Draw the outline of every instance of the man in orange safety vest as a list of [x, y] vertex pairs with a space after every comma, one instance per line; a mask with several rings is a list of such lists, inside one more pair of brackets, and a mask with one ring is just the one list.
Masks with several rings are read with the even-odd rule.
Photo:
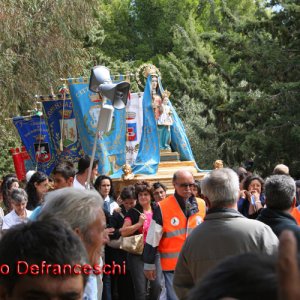
[[194, 177], [189, 171], [184, 170], [180, 170], [174, 173], [173, 180], [173, 184], [175, 191], [174, 195], [171, 195], [158, 203], [158, 206], [154, 212], [153, 216], [147, 236], [143, 255], [145, 276], [150, 280], [154, 280], [156, 274], [155, 259], [158, 250], [160, 255], [160, 261], [165, 281], [168, 300], [178, 299], [173, 288], [173, 280], [174, 272], [179, 254], [188, 234], [199, 224], [203, 221], [206, 211], [205, 203], [202, 199], [194, 197], [192, 191], [195, 184]]

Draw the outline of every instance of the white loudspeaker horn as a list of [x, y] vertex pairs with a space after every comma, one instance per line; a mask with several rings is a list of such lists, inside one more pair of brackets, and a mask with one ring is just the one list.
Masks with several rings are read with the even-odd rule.
[[104, 66], [96, 66], [92, 68], [91, 73], [89, 88], [91, 91], [99, 93], [107, 98], [112, 101], [112, 105], [117, 109], [125, 108], [127, 101], [129, 91], [130, 87], [130, 83], [124, 81], [116, 84], [111, 81], [109, 69]]

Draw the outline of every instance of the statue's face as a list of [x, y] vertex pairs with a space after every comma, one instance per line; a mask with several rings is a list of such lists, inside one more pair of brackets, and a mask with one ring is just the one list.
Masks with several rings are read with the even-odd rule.
[[151, 83], [153, 91], [154, 89], [155, 91], [158, 85], [158, 79], [155, 75], [154, 77], [153, 75]]
[[129, 174], [131, 171], [131, 167], [128, 165], [124, 166], [124, 169], [123, 170], [125, 174]]
[[163, 100], [163, 104], [167, 105], [169, 100], [166, 96]]

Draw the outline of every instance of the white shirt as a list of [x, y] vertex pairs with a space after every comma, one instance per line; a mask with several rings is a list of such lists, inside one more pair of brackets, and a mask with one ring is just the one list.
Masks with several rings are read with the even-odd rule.
[[16, 210], [13, 210], [5, 216], [4, 215], [3, 221], [2, 230], [4, 229], [8, 229], [15, 225], [25, 222], [27, 222], [30, 215], [31, 215], [32, 211], [30, 211], [26, 209], [26, 218], [22, 218], [17, 215], [15, 211]]
[[114, 210], [119, 207], [118, 203], [112, 199], [108, 196], [104, 199], [105, 204], [104, 202], [104, 207], [106, 207], [110, 214], [111, 215], [112, 215]]
[[85, 190], [85, 186], [80, 183], [77, 179], [77, 175], [76, 177], [75, 175], [73, 183], [73, 187], [78, 189]]

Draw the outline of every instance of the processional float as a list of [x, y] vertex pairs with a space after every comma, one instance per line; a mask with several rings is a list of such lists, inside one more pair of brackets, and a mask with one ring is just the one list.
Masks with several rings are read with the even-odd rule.
[[[134, 74], [140, 91], [130, 93], [130, 76], [112, 76], [106, 66], [97, 66], [92, 69], [90, 78], [68, 78], [57, 96], [52, 93], [50, 97], [42, 97], [43, 113], [34, 123], [38, 127], [31, 130], [31, 134], [27, 133], [20, 136], [32, 160], [38, 168], [41, 168], [41, 151], [49, 152], [51, 165], [45, 172], [49, 174], [58, 162], [66, 159], [75, 162], [85, 154], [91, 156], [91, 164], [94, 159], [99, 160], [99, 173], [112, 176], [117, 193], [125, 185], [132, 184], [139, 180], [146, 180], [150, 182], [161, 181], [172, 191], [172, 174], [179, 169], [186, 169], [191, 171], [197, 179], [204, 177], [205, 172], [197, 167], [184, 127], [171, 102], [171, 93], [163, 88], [160, 71], [152, 64], [143, 64]], [[46, 148], [45, 141], [46, 135], [38, 131], [44, 122], [50, 137]], [[26, 145], [24, 141], [32, 135], [31, 145]], [[22, 117], [16, 117], [14, 123], [21, 122]]]

